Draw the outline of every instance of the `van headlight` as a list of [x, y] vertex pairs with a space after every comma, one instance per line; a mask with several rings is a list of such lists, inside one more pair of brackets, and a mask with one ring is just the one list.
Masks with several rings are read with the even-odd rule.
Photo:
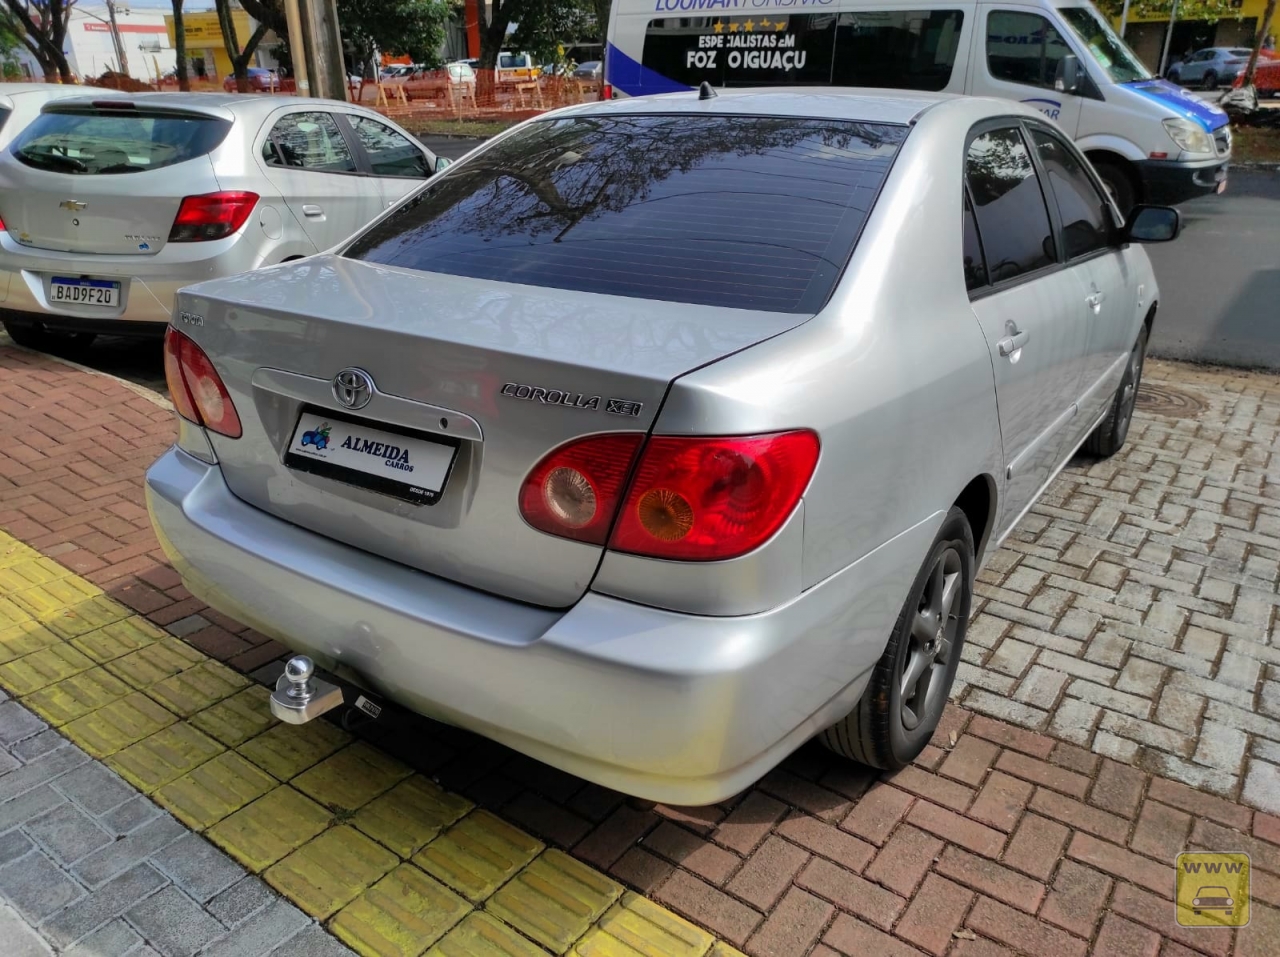
[[1214, 149], [1212, 137], [1198, 125], [1188, 120], [1180, 118], [1164, 119], [1163, 124], [1171, 139], [1182, 149], [1188, 152], [1199, 153], [1213, 153]]

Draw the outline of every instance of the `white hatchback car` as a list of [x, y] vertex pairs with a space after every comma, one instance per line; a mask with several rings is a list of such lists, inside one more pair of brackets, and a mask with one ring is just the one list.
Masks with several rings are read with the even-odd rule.
[[307, 256], [338, 244], [447, 164], [381, 115], [354, 105], [334, 101], [228, 95], [163, 93], [50, 101], [0, 158], [0, 320], [17, 343], [40, 348], [56, 336], [74, 336], [83, 341], [98, 333], [161, 333], [171, 317], [176, 290], [186, 285]]

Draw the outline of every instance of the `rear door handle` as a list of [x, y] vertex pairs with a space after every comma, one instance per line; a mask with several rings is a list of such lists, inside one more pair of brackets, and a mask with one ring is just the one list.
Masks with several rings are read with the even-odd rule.
[[1003, 357], [1016, 359], [1016, 355], [1029, 340], [1029, 332], [1019, 330], [1013, 321], [1006, 321], [1006, 331], [1010, 334], [996, 342], [999, 354]]
[[305, 217], [319, 217], [323, 216], [323, 209], [318, 205], [309, 205], [302, 205], [302, 211]]

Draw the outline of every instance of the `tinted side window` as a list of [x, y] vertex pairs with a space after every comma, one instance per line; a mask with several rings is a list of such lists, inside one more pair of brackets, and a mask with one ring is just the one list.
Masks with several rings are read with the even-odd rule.
[[270, 165], [330, 172], [355, 172], [356, 164], [333, 117], [321, 111], [287, 114], [275, 124], [263, 148], [264, 159]]
[[382, 176], [427, 178], [431, 174], [425, 154], [405, 137], [385, 125], [367, 117], [347, 116], [369, 159], [373, 173]]
[[986, 286], [988, 281], [985, 260], [972, 206], [967, 195], [964, 199], [963, 212], [963, 266], [966, 285], [966, 289], [970, 291]]
[[763, 10], [749, 14], [713, 17], [671, 17], [652, 20], [647, 27], [642, 65], [668, 78], [694, 87], [706, 80], [717, 86], [759, 86], [792, 84], [843, 85], [938, 91], [950, 83], [964, 15], [960, 10], [908, 11], [861, 11], [857, 13], [775, 14]]
[[766, 10], [751, 15], [682, 18], [670, 17], [649, 21], [642, 56], [642, 65], [668, 78], [694, 87], [707, 80], [714, 86], [762, 86], [796, 84], [830, 84], [837, 15], [833, 13], [771, 16]]
[[993, 78], [1033, 86], [1052, 88], [1056, 78], [1058, 61], [1070, 53], [1070, 49], [1057, 30], [1043, 17], [1033, 13], [996, 10], [989, 13], [987, 21], [987, 56], [989, 72]]
[[926, 11], [859, 12], [840, 14], [837, 32], [833, 84], [840, 85], [939, 91], [947, 86], [951, 78], [964, 16], [963, 11]]
[[1011, 128], [990, 131], [975, 138], [969, 148], [966, 165], [966, 176], [975, 207], [977, 222], [984, 245], [990, 281], [994, 283], [1012, 279], [1056, 262], [1056, 250], [1047, 210], [1030, 154], [1019, 130]]
[[811, 315], [826, 302], [845, 265], [907, 129], [901, 126], [778, 117], [616, 113], [534, 121], [481, 151], [430, 184], [351, 244], [345, 255], [358, 260], [437, 273], [611, 295]]
[[1094, 185], [1079, 159], [1060, 139], [1040, 129], [1031, 129], [1031, 137], [1048, 179], [1051, 193], [1059, 210], [1066, 256], [1072, 259], [1109, 246], [1111, 231], [1105, 201]]

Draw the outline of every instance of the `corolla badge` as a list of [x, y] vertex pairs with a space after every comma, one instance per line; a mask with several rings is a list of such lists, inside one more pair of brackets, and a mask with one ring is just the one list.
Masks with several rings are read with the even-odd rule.
[[374, 384], [369, 374], [359, 368], [351, 367], [341, 371], [333, 378], [331, 390], [336, 401], [345, 408], [353, 410], [361, 409], [369, 403], [374, 391]]

